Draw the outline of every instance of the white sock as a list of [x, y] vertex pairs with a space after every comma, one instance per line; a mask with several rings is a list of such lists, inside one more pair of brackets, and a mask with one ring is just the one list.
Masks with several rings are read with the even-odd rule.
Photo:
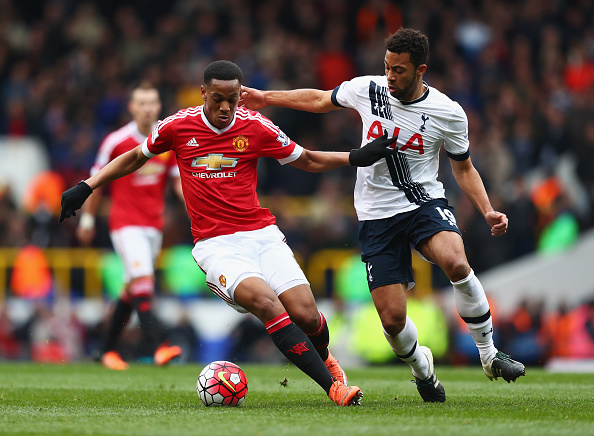
[[466, 323], [478, 349], [481, 361], [483, 365], [487, 364], [495, 355], [497, 351], [493, 342], [493, 328], [489, 305], [485, 292], [480, 282], [472, 270], [466, 278], [456, 282], [451, 282], [453, 286], [456, 305], [459, 314]]
[[426, 379], [430, 376], [429, 371], [429, 366], [427, 358], [418, 345], [418, 334], [417, 329], [413, 321], [407, 316], [405, 326], [402, 331], [395, 336], [391, 336], [384, 329], [384, 334], [387, 340], [397, 357], [406, 363], [412, 368], [412, 372], [414, 376], [420, 379]]

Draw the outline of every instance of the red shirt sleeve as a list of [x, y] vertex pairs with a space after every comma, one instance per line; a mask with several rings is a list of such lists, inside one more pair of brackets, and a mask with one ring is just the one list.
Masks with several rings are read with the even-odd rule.
[[272, 157], [278, 159], [284, 159], [291, 155], [295, 149], [296, 143], [292, 140], [277, 126], [270, 120], [258, 113], [255, 113], [257, 118], [259, 118], [261, 128], [259, 137], [260, 141], [260, 155], [264, 157]]
[[153, 156], [160, 154], [173, 149], [175, 144], [175, 123], [171, 116], [165, 119], [166, 120], [159, 121], [147, 139], [146, 148]]

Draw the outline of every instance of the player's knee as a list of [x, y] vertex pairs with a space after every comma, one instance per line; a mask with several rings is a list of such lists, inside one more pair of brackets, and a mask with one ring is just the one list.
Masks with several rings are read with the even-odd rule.
[[243, 308], [244, 307], [261, 320], [265, 322], [277, 316], [285, 311], [279, 300], [267, 295], [263, 295], [259, 296], [256, 296], [247, 304], [242, 303]]
[[320, 326], [320, 316], [315, 306], [313, 310], [305, 310], [291, 311], [289, 314], [293, 322], [298, 326], [305, 332], [314, 332], [318, 330]]
[[154, 293], [154, 279], [151, 277], [145, 277], [136, 278], [131, 280], [127, 288], [131, 298], [146, 297], [152, 297]]
[[461, 257], [455, 257], [448, 260], [443, 269], [446, 274], [451, 281], [454, 282], [462, 280], [467, 277], [470, 273], [471, 269], [468, 263], [465, 258]]
[[395, 312], [389, 315], [384, 315], [381, 319], [383, 328], [389, 335], [394, 336], [398, 335], [404, 328], [406, 324], [406, 313]]

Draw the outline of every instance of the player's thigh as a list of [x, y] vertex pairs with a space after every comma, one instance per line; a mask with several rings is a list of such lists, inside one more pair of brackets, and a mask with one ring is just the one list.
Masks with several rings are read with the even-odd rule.
[[458, 281], [467, 277], [470, 272], [470, 267], [466, 257], [462, 238], [459, 234], [451, 231], [441, 231], [421, 241], [417, 246], [422, 255], [440, 267], [451, 281]]
[[410, 245], [406, 231], [406, 218], [397, 216], [386, 219], [363, 221], [359, 226], [359, 240], [362, 251], [362, 260], [366, 265], [367, 280], [370, 292], [379, 287], [403, 283], [410, 289], [414, 284], [412, 269], [412, 261]]
[[241, 240], [236, 234], [219, 236], [198, 241], [192, 250], [192, 254], [197, 264], [206, 275], [206, 283], [210, 290], [217, 296], [236, 310], [244, 313], [249, 311], [236, 303], [234, 299], [234, 293], [237, 287], [243, 280], [253, 277], [259, 278], [265, 282], [264, 277], [258, 263], [257, 254], [249, 247], [243, 246]]
[[246, 309], [265, 323], [286, 311], [278, 297], [263, 279], [258, 277], [247, 277], [239, 282], [235, 288], [234, 293], [234, 299], [235, 303]]
[[161, 239], [160, 234], [156, 235], [145, 228], [134, 226], [119, 228], [109, 233], [115, 250], [122, 260], [124, 267], [125, 282], [129, 282], [132, 279], [139, 277], [154, 275], [154, 263], [161, 245]]
[[256, 238], [253, 242], [258, 246], [260, 265], [266, 281], [278, 296], [293, 321], [301, 328], [306, 331], [314, 331], [319, 325], [319, 315], [311, 289], [306, 277], [296, 260], [292, 251], [286, 243], [286, 238], [276, 226], [269, 226], [248, 235], [252, 238]]
[[257, 239], [252, 241], [258, 249], [259, 264], [266, 281], [275, 292], [279, 296], [286, 291], [301, 285], [306, 285], [309, 290], [309, 283], [305, 275], [296, 260], [292, 251], [285, 241], [285, 238], [281, 231], [275, 226], [270, 226], [255, 232], [248, 237]]
[[417, 249], [425, 258], [441, 267], [449, 278], [454, 281], [462, 279], [467, 276], [470, 270], [465, 254], [462, 237], [456, 221], [453, 208], [448, 203], [446, 199], [435, 199], [420, 207], [416, 213], [414, 221], [410, 228], [410, 239]]

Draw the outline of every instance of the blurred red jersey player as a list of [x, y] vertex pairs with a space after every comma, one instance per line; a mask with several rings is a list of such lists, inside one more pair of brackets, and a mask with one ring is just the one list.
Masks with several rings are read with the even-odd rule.
[[[179, 174], [174, 153], [165, 153], [150, 160], [137, 172], [113, 181], [110, 186], [111, 204], [109, 214], [109, 230], [114, 249], [123, 261], [125, 287], [117, 302], [97, 357], [108, 368], [118, 370], [127, 369], [128, 365], [116, 350], [117, 341], [133, 310], [137, 311], [147, 350], [153, 355], [155, 364], [163, 365], [181, 354], [181, 347], [168, 345], [164, 340], [164, 334], [152, 311], [154, 288], [154, 265], [161, 248], [165, 206], [164, 195], [170, 179], [178, 196], [183, 199]], [[111, 161], [136, 147], [143, 142], [156, 124], [161, 108], [158, 90], [144, 82], [132, 91], [128, 107], [133, 120], [106, 137], [100, 147], [90, 174], [95, 174]], [[95, 216], [103, 197], [100, 189], [91, 195], [84, 207], [76, 234], [83, 245], [91, 244], [95, 235]]]

